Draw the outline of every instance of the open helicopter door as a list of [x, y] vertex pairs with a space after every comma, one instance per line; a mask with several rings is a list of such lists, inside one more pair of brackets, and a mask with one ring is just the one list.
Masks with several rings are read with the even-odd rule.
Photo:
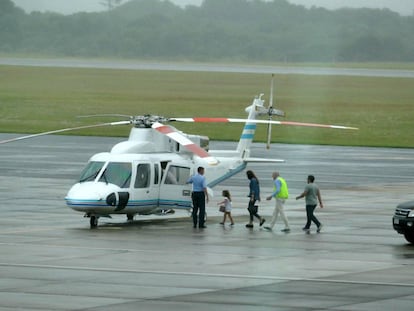
[[149, 161], [133, 161], [133, 169], [134, 173], [133, 176], [134, 180], [131, 184], [131, 193], [130, 200], [127, 206], [131, 206], [133, 210], [137, 210], [139, 214], [150, 214], [158, 207], [159, 187], [159, 169], [158, 164], [155, 164]]
[[168, 213], [175, 209], [191, 209], [192, 205], [191, 194], [191, 184], [187, 184], [187, 181], [192, 173], [192, 170], [188, 163], [184, 163], [168, 161], [160, 162], [161, 166], [161, 175], [159, 201], [159, 207], [164, 213]]

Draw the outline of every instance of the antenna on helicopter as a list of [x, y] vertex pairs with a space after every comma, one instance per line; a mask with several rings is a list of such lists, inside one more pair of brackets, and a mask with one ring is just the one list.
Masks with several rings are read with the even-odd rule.
[[[271, 85], [270, 91], [269, 110], [269, 115], [268, 120], [271, 121], [272, 119], [270, 112], [273, 107], [273, 98], [274, 78], [274, 74], [272, 74]], [[267, 138], [266, 149], [270, 149], [271, 135], [271, 123], [269, 123], [267, 129]]]
[[270, 97], [268, 111], [267, 110], [268, 117], [268, 121], [271, 121], [268, 123], [267, 132], [267, 138], [266, 149], [270, 149], [271, 137], [271, 126], [272, 116], [275, 115], [284, 117], [286, 115], [283, 111], [276, 109], [273, 108], [273, 104], [274, 84], [274, 74], [272, 74], [270, 90]]

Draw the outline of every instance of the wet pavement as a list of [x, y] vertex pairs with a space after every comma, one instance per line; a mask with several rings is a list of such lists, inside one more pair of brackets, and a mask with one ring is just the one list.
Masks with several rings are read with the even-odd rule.
[[[65, 206], [64, 197], [90, 156], [100, 151], [107, 151], [120, 138], [98, 138], [67, 136], [47, 136], [0, 146], [0, 310], [250, 310], [414, 310], [414, 248], [392, 229], [392, 216], [397, 203], [414, 199], [414, 149], [362, 148], [274, 144], [269, 152], [261, 144], [255, 144], [252, 151], [254, 157], [284, 158], [288, 162], [276, 165], [250, 165], [261, 180], [263, 197], [271, 192], [271, 171], [279, 170], [290, 186], [290, 197], [285, 208], [292, 229], [290, 233], [282, 233], [283, 225], [280, 218], [272, 232], [261, 229], [256, 222], [254, 229], [247, 229], [247, 180], [243, 172], [215, 188], [216, 196], [208, 206], [207, 230], [193, 229], [189, 213], [180, 211], [170, 216], [137, 217], [128, 224], [124, 215], [101, 220], [96, 230], [89, 229], [89, 220]], [[322, 192], [325, 208], [317, 210], [316, 215], [325, 226], [319, 235], [313, 227], [308, 235], [301, 230], [305, 221], [304, 201], [292, 199], [303, 191], [307, 174], [314, 174]], [[221, 217], [215, 203], [221, 200], [220, 192], [226, 188], [232, 191], [236, 226], [220, 225]], [[261, 201], [259, 211], [269, 222], [275, 201]], [[233, 148], [233, 143], [211, 142], [212, 149]], [[0, 134], [0, 141], [14, 135]]]

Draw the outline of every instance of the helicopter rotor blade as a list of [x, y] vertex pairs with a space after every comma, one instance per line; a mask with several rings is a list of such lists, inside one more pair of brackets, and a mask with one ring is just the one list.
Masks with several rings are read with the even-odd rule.
[[203, 149], [186, 137], [170, 126], [162, 124], [156, 121], [151, 127], [156, 130], [162, 134], [166, 135], [173, 140], [177, 142], [188, 150], [194, 154], [207, 161], [209, 165], [214, 165], [218, 163], [217, 159], [211, 156], [207, 151]]
[[17, 141], [46, 135], [59, 133], [63, 132], [90, 128], [107, 126], [122, 125], [129, 124], [132, 122], [128, 121], [119, 121], [117, 122], [101, 123], [99, 124], [82, 126], [62, 129], [50, 131], [34, 134], [19, 137], [0, 141], [0, 144], [3, 144]]
[[358, 128], [339, 125], [332, 125], [312, 123], [307, 123], [291, 121], [262, 120], [252, 119], [225, 118], [195, 117], [197, 118], [170, 118], [169, 121], [188, 122], [194, 122], [209, 123], [207, 122], [216, 123], [243, 123], [250, 122], [250, 123], [267, 124], [286, 125], [295, 126], [317, 127], [324, 128], [342, 129], [353, 130], [358, 130]]
[[76, 117], [79, 118], [88, 118], [105, 117], [122, 117], [127, 119], [131, 119], [132, 117], [133, 116], [122, 114], [95, 114], [91, 115], [81, 115]]

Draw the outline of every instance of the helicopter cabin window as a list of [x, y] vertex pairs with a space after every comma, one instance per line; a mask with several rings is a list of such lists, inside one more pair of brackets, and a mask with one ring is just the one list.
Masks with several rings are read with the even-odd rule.
[[151, 170], [150, 164], [138, 164], [137, 168], [137, 172], [135, 182], [135, 188], [145, 188], [149, 187], [150, 177], [150, 168]]
[[104, 166], [105, 162], [100, 162], [92, 161], [90, 162], [89, 162], [82, 172], [80, 177], [79, 182], [94, 181], [98, 175], [103, 166]]
[[129, 188], [132, 172], [132, 168], [131, 163], [117, 162], [109, 162], [99, 181], [107, 183], [115, 184], [121, 188]]
[[190, 169], [186, 167], [182, 167], [171, 165], [168, 169], [167, 175], [166, 175], [164, 183], [167, 184], [172, 184], [185, 185], [190, 175]]

